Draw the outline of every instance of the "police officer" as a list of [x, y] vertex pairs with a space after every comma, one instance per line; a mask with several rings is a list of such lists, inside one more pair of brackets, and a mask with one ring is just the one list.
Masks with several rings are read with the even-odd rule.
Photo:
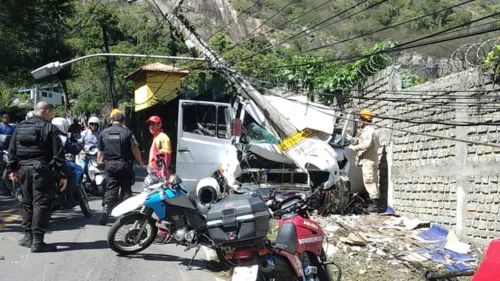
[[67, 185], [65, 160], [64, 151], [58, 129], [50, 123], [53, 115], [53, 106], [45, 101], [41, 101], [36, 104], [36, 109], [33, 116], [22, 122], [18, 125], [12, 137], [9, 149], [10, 166], [14, 180], [20, 179], [23, 197], [22, 208], [22, 226], [25, 231], [25, 236], [19, 241], [19, 245], [31, 248], [31, 252], [44, 252], [57, 250], [56, 245], [44, 243], [44, 235], [50, 219], [51, 206], [56, 187], [55, 179], [59, 180], [60, 191], [64, 191]]
[[118, 194], [121, 186], [121, 201], [132, 196], [132, 180], [131, 173], [133, 173], [132, 162], [134, 158], [138, 163], [139, 167], [143, 167], [143, 164], [137, 142], [129, 129], [123, 127], [123, 123], [125, 118], [123, 113], [119, 112], [113, 115], [113, 122], [111, 126], [102, 131], [98, 141], [98, 164], [104, 163], [104, 169], [107, 174], [107, 183], [106, 190], [102, 204], [103, 210], [99, 222], [102, 226], [106, 224], [111, 209], [115, 206], [118, 201]]

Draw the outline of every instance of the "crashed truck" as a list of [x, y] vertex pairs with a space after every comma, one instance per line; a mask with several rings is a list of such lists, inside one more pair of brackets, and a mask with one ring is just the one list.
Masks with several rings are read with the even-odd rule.
[[[238, 97], [232, 104], [215, 102], [188, 100], [180, 100], [178, 118], [176, 170], [186, 184], [196, 191], [202, 204], [211, 204], [224, 194], [261, 192], [271, 190], [285, 192], [305, 192], [322, 187], [322, 206], [318, 211], [324, 214], [331, 213], [342, 213], [348, 205], [350, 193], [364, 191], [360, 169], [354, 165], [355, 153], [345, 148], [349, 143], [350, 136], [355, 135], [357, 128], [355, 113], [342, 114], [346, 119], [337, 118], [340, 114], [325, 106], [308, 102], [304, 95], [285, 99], [277, 96], [262, 96], [297, 128], [299, 132], [282, 140], [265, 128], [266, 118], [254, 101]], [[216, 124], [205, 122], [203, 116], [198, 117], [199, 122], [193, 125], [183, 122], [189, 116], [194, 114], [203, 115], [203, 111], [193, 109], [197, 107], [216, 107]]]

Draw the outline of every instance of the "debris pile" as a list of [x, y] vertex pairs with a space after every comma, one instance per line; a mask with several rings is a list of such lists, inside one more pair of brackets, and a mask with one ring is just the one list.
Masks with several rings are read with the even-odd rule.
[[438, 225], [416, 219], [412, 219], [384, 214], [379, 215], [332, 215], [328, 217], [314, 217], [322, 226], [327, 235], [328, 239], [324, 246], [325, 250], [330, 258], [341, 265], [343, 269], [344, 280], [425, 280], [424, 275], [427, 271], [469, 272], [476, 269], [478, 264], [478, 257], [482, 257], [482, 248], [473, 248], [470, 244], [459, 241], [455, 233]]

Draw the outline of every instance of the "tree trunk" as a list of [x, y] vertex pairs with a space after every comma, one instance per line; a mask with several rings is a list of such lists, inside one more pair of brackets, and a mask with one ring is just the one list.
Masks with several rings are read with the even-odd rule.
[[60, 82], [63, 92], [64, 103], [65, 111], [66, 115], [70, 107], [69, 105], [69, 101], [68, 94], [67, 85], [65, 80], [60, 80]]
[[[117, 91], [115, 86], [114, 73], [114, 60], [111, 56], [106, 58], [107, 64], [107, 68], [110, 84], [111, 98], [113, 106], [113, 108], [117, 108], [118, 106], [118, 96]], [[108, 39], [107, 35], [106, 26], [103, 22], [101, 25], [103, 33], [104, 48], [106, 53], [110, 53]]]

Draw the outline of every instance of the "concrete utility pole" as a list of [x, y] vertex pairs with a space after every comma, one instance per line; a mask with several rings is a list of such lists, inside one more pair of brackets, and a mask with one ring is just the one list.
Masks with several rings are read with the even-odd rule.
[[176, 9], [172, 12], [167, 12], [167, 7], [161, 7], [153, 0], [149, 0], [154, 5], [158, 7], [167, 18], [171, 25], [175, 27], [183, 36], [186, 41], [186, 45], [190, 48], [194, 48], [199, 52], [201, 56], [205, 57], [211, 67], [220, 69], [222, 73], [230, 84], [235, 87], [238, 93], [243, 97], [254, 101], [256, 105], [260, 108], [266, 119], [264, 126], [269, 129], [283, 139], [297, 132], [297, 128], [286, 118], [277, 111], [252, 85], [242, 74], [237, 71], [230, 65], [205, 42], [197, 35], [194, 29], [182, 15], [177, 15]]

